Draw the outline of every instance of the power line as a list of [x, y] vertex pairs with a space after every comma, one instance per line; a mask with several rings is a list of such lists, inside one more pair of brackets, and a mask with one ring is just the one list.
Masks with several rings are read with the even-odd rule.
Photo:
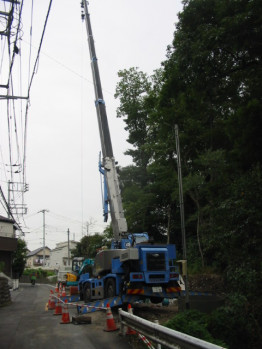
[[[12, 71], [15, 55], [16, 53], [17, 55], [17, 45], [18, 35], [20, 28], [21, 21], [21, 17], [23, 6], [24, 0], [22, 0], [22, 3], [20, 9], [18, 23], [15, 39], [13, 52], [12, 57], [10, 64], [9, 71], [9, 75], [7, 83], [7, 88], [9, 88], [10, 79], [11, 77]], [[8, 43], [9, 47], [9, 53], [10, 51], [10, 38]]]
[[25, 176], [25, 171], [26, 155], [27, 135], [27, 126], [28, 116], [28, 112], [30, 101], [30, 92], [34, 76], [36, 72], [36, 68], [39, 61], [40, 53], [46, 28], [51, 8], [52, 2], [52, 0], [50, 0], [48, 10], [47, 12], [43, 30], [39, 46], [38, 51], [33, 70], [31, 78], [29, 83], [27, 95], [28, 95], [28, 98], [26, 106], [25, 117], [24, 137], [24, 149], [23, 168], [23, 181], [24, 183], [26, 179]]

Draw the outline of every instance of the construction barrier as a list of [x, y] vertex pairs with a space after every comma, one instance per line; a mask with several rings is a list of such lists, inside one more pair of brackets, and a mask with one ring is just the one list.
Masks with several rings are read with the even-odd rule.
[[148, 339], [143, 335], [139, 333], [138, 332], [138, 337], [144, 342], [149, 349], [155, 349], [154, 347]]
[[70, 296], [75, 295], [77, 295], [79, 293], [78, 286], [70, 286], [69, 289], [69, 294]]

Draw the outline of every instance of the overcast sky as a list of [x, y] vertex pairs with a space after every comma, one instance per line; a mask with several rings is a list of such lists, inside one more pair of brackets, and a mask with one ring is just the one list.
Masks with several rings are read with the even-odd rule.
[[[45, 214], [46, 230], [46, 245], [53, 249], [56, 243], [67, 239], [67, 228], [71, 233], [70, 238], [79, 240], [87, 231], [85, 222], [89, 222], [89, 233], [100, 232], [107, 226], [103, 222], [100, 177], [98, 170], [98, 159], [100, 148], [100, 142], [94, 100], [94, 94], [85, 24], [81, 19], [80, 0], [54, 0], [51, 9], [44, 38], [40, 59], [32, 85], [28, 118], [26, 173], [26, 179], [30, 189], [25, 195], [25, 202], [28, 208], [28, 214], [24, 216], [25, 238], [31, 251], [42, 246], [43, 240], [43, 214], [38, 212], [45, 209], [50, 211]], [[171, 44], [178, 12], [182, 10], [181, 0], [89, 0], [89, 8], [98, 61], [115, 157], [121, 167], [131, 163], [131, 159], [123, 154], [129, 146], [126, 142], [127, 135], [124, 130], [124, 124], [121, 119], [116, 119], [116, 109], [119, 102], [113, 98], [118, 79], [117, 74], [119, 70], [137, 67], [150, 75], [165, 59], [167, 45]], [[49, 0], [34, 1], [32, 40], [31, 71], [38, 47], [48, 6]], [[21, 41], [21, 56], [29, 56], [30, 40], [29, 34], [31, 10], [31, 1], [25, 1], [23, 19], [23, 35]], [[1, 171], [1, 186], [6, 188], [6, 174]]]

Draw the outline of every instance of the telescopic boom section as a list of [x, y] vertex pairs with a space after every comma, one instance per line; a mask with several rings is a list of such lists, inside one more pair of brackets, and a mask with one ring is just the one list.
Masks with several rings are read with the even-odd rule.
[[92, 31], [90, 19], [90, 15], [88, 12], [88, 1], [82, 0], [82, 6], [84, 9], [84, 16], [86, 25], [88, 40], [91, 61], [91, 65], [95, 92], [95, 102], [102, 150], [103, 158], [103, 165], [105, 172], [105, 178], [108, 189], [108, 194], [114, 239], [118, 242], [127, 232], [127, 223], [124, 215], [121, 195], [120, 192], [118, 177], [116, 169], [111, 140], [107, 117], [106, 109], [102, 91], [100, 78]]

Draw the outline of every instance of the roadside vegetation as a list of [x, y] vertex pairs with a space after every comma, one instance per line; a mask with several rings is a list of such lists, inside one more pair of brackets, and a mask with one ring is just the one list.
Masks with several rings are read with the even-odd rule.
[[[133, 165], [119, 169], [124, 207], [130, 232], [148, 231], [156, 241], [176, 243], [179, 258], [182, 254], [177, 168], [175, 125], [178, 125], [182, 166], [188, 263], [191, 271], [198, 273], [208, 270], [222, 275], [227, 298], [225, 306], [219, 309], [208, 318], [207, 327], [213, 337], [223, 340], [229, 348], [259, 348], [261, 344], [262, 305], [260, 288], [262, 283], [261, 261], [262, 199], [261, 153], [262, 145], [262, 84], [261, 44], [262, 40], [262, 9], [260, 0], [219, 1], [215, 0], [183, 0], [184, 7], [177, 22], [173, 41], [168, 48], [166, 59], [151, 77], [134, 67], [120, 71], [115, 96], [121, 102], [116, 115], [125, 121], [130, 148], [125, 152], [133, 158]], [[185, 313], [185, 319], [194, 315]], [[189, 326], [191, 321], [183, 322]]]
[[15, 252], [14, 253], [12, 263], [12, 272], [14, 277], [16, 278], [20, 278], [23, 273], [26, 263], [27, 247], [26, 242], [23, 240], [19, 238], [18, 237], [17, 244], [17, 248]]
[[37, 278], [47, 278], [47, 277], [56, 275], [56, 273], [52, 270], [48, 270], [40, 268], [34, 269], [36, 268], [26, 268], [23, 273], [23, 275], [27, 276], [31, 276], [31, 275], [35, 274]]

